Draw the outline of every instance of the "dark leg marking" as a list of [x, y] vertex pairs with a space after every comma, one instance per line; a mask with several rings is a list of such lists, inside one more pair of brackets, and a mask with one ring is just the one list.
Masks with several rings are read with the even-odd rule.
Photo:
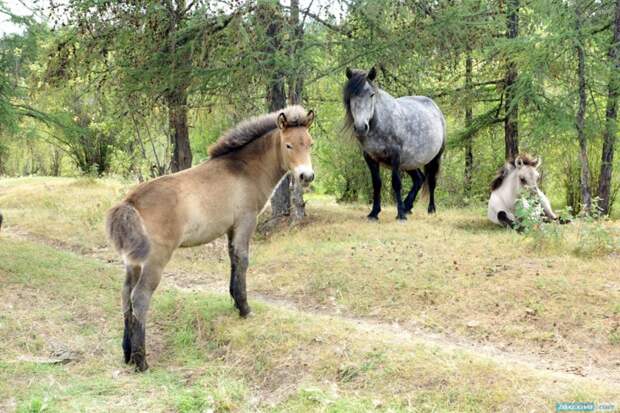
[[373, 206], [371, 211], [368, 216], [368, 219], [377, 220], [378, 216], [381, 211], [381, 187], [382, 185], [379, 168], [379, 163], [373, 159], [364, 151], [363, 155], [371, 174], [372, 183], [373, 189]]
[[234, 256], [233, 237], [233, 233], [232, 231], [228, 233], [228, 252], [231, 266], [230, 279], [229, 288], [229, 292], [230, 296], [234, 299], [234, 287], [236, 283], [236, 273], [237, 261]]
[[241, 225], [228, 233], [229, 243], [229, 253], [231, 264], [231, 278], [229, 291], [234, 300], [235, 306], [238, 310], [241, 317], [245, 317], [249, 315], [251, 311], [247, 301], [246, 282], [246, 273], [248, 266], [249, 258], [249, 241], [255, 225], [255, 217], [252, 222], [248, 221], [245, 225]]
[[398, 153], [392, 156], [391, 162], [392, 174], [392, 187], [396, 198], [397, 206], [397, 220], [406, 220], [405, 208], [403, 204], [401, 192], [402, 188], [402, 184], [400, 176], [400, 157]]
[[517, 228], [516, 222], [511, 219], [510, 219], [505, 211], [500, 211], [497, 215], [498, 221], [504, 226], [508, 228], [514, 229], [518, 229]]
[[130, 363], [135, 364], [136, 371], [144, 371], [149, 368], [146, 361], [145, 330], [148, 310], [152, 296], [160, 281], [162, 267], [161, 263], [151, 263], [147, 262], [143, 268], [141, 275], [131, 294], [132, 316], [130, 323], [131, 329], [130, 337], [131, 345]]
[[132, 320], [132, 314], [131, 293], [137, 282], [140, 276], [141, 270], [140, 266], [126, 267], [126, 275], [122, 291], [122, 302], [124, 318], [124, 331], [122, 345], [125, 363], [129, 363], [131, 360], [131, 342]]
[[424, 168], [424, 172], [426, 176], [426, 180], [428, 185], [429, 194], [429, 198], [428, 213], [431, 214], [436, 212], [435, 201], [434, 197], [437, 179], [437, 176], [439, 172], [441, 158], [443, 151], [443, 147], [438, 153]]
[[130, 363], [135, 365], [136, 371], [142, 372], [148, 369], [148, 364], [146, 360], [145, 339], [145, 326], [134, 316], [132, 316], [131, 324], [132, 328], [131, 335], [131, 350]]
[[404, 209], [407, 214], [411, 213], [416, 197], [424, 182], [425, 178], [423, 173], [418, 169], [415, 170], [407, 171], [412, 180], [413, 184], [411, 189], [406, 198], [404, 202]]

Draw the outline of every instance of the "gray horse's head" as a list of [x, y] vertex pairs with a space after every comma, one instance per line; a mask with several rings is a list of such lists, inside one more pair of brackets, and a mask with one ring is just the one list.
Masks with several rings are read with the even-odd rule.
[[343, 90], [343, 98], [346, 111], [346, 116], [345, 123], [347, 127], [352, 127], [356, 135], [361, 136], [366, 136], [370, 129], [370, 123], [374, 115], [375, 105], [375, 96], [377, 92], [377, 88], [372, 82], [376, 76], [376, 70], [374, 67], [367, 72], [348, 68], [346, 70], [347, 81]]

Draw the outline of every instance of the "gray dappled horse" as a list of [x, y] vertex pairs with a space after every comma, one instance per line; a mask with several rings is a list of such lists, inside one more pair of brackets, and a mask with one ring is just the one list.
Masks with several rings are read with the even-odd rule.
[[[380, 201], [381, 185], [379, 165], [384, 164], [392, 169], [392, 185], [397, 202], [398, 220], [406, 220], [406, 214], [411, 212], [417, 193], [424, 183], [428, 184], [429, 196], [428, 213], [435, 213], [434, 192], [442, 154], [446, 138], [446, 125], [442, 112], [432, 99], [424, 96], [408, 96], [395, 98], [372, 83], [377, 75], [374, 67], [368, 72], [346, 68], [347, 81], [343, 90], [343, 98], [346, 111], [346, 126], [351, 127], [363, 150], [363, 155], [371, 174], [373, 189], [373, 206], [368, 218], [377, 220], [381, 209]], [[403, 203], [401, 195], [401, 169], [409, 174], [414, 183]]]

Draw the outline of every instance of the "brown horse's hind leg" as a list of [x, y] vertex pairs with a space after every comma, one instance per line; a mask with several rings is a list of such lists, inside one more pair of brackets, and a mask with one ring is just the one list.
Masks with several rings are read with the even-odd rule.
[[229, 243], [229, 254], [231, 262], [231, 278], [229, 291], [235, 302], [235, 306], [239, 311], [241, 317], [245, 317], [252, 311], [247, 303], [246, 280], [246, 272], [248, 267], [249, 247], [249, 241], [256, 225], [256, 216], [254, 215], [238, 223], [234, 229], [230, 231], [228, 235]]
[[144, 266], [142, 273], [138, 281], [131, 294], [132, 313], [131, 326], [131, 347], [130, 362], [136, 365], [136, 371], [143, 371], [149, 368], [146, 361], [145, 340], [145, 329], [148, 309], [152, 295], [160, 282], [163, 265], [150, 262], [147, 262]]
[[126, 276], [122, 291], [122, 309], [124, 317], [124, 333], [122, 345], [125, 363], [130, 363], [131, 347], [131, 328], [132, 314], [131, 293], [136, 284], [137, 283], [141, 273], [141, 266], [126, 266]]

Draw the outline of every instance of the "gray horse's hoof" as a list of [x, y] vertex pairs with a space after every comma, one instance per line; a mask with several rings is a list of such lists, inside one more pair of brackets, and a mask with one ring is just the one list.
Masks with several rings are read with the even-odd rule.
[[250, 305], [244, 304], [246, 305], [242, 305], [239, 309], [239, 313], [240, 317], [245, 318], [247, 318], [251, 313], [251, 308], [248, 306]]

